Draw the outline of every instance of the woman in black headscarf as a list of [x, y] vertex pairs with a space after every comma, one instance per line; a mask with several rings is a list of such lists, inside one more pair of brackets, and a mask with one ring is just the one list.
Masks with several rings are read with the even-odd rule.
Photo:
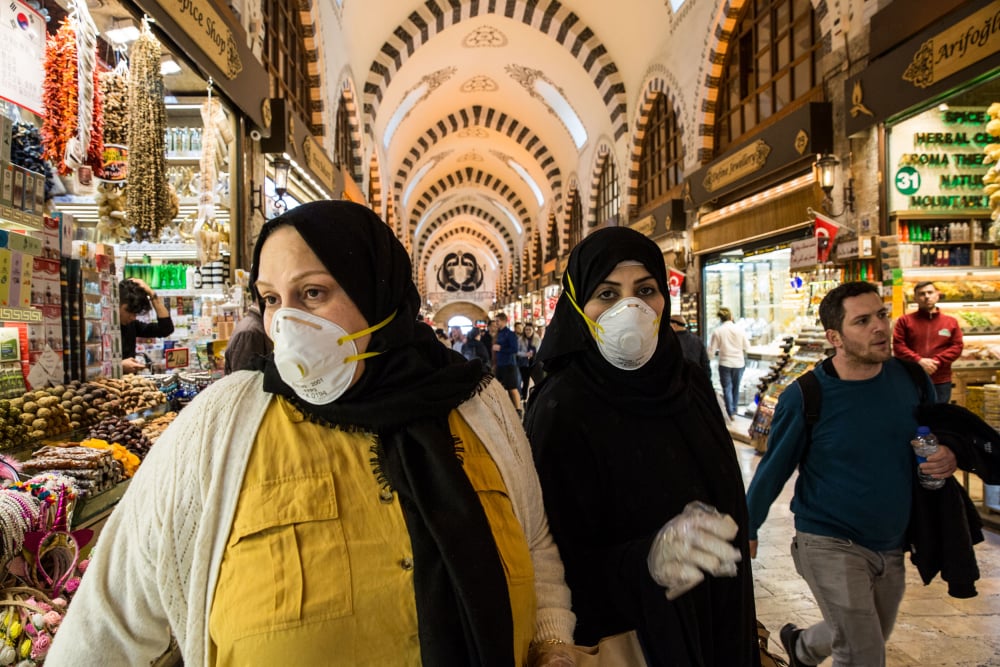
[[50, 655], [75, 665], [138, 664], [158, 656], [174, 633], [187, 665], [268, 664], [516, 665], [531, 664], [558, 664], [560, 642], [571, 642], [574, 622], [557, 550], [548, 531], [529, 447], [505, 391], [482, 368], [439, 344], [428, 326], [416, 320], [419, 301], [405, 249], [372, 211], [346, 201], [304, 204], [265, 224], [256, 243], [251, 278], [274, 349], [262, 371], [243, 371], [224, 378], [199, 395], [160, 438], [102, 534], [98, 550]]
[[577, 618], [576, 639], [579, 644], [595, 644], [603, 637], [636, 629], [650, 665], [664, 666], [735, 667], [758, 665], [753, 588], [749, 560], [744, 489], [733, 446], [713, 391], [702, 371], [684, 360], [678, 342], [669, 325], [669, 299], [665, 265], [657, 245], [629, 228], [614, 227], [595, 231], [573, 250], [563, 280], [563, 290], [538, 355], [547, 375], [533, 397], [526, 422], [553, 535], [561, 552]]

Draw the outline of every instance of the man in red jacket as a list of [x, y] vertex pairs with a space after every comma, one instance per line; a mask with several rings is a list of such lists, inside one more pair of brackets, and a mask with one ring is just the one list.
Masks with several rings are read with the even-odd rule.
[[935, 387], [937, 403], [949, 403], [952, 385], [951, 365], [960, 356], [964, 347], [962, 331], [956, 319], [941, 312], [937, 307], [940, 294], [932, 282], [927, 281], [916, 284], [914, 294], [919, 310], [899, 318], [894, 325], [893, 336], [893, 354], [898, 358], [917, 362], [930, 375]]

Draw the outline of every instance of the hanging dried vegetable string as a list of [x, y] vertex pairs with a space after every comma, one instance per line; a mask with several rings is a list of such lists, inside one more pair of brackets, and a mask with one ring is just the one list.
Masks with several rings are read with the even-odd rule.
[[161, 228], [170, 221], [170, 203], [166, 171], [165, 148], [166, 116], [163, 79], [160, 70], [161, 47], [145, 23], [141, 35], [132, 45], [130, 54], [128, 92], [130, 117], [128, 126], [129, 170], [127, 193], [127, 219], [134, 226], [136, 240], [154, 240], [158, 238]]
[[61, 175], [69, 174], [71, 170], [64, 160], [67, 142], [76, 132], [77, 88], [77, 55], [76, 36], [72, 22], [68, 17], [62, 23], [56, 33], [47, 39], [45, 55], [45, 75], [43, 85], [43, 103], [46, 113], [42, 129], [42, 134], [44, 145], [44, 158], [56, 167], [57, 172]]
[[64, 160], [69, 168], [76, 169], [85, 165], [90, 165], [98, 176], [101, 172], [103, 145], [101, 103], [97, 83], [97, 29], [84, 0], [72, 0], [70, 16], [74, 19], [72, 24], [76, 38], [77, 72], [76, 83], [78, 87], [76, 112], [77, 116], [76, 132], [67, 140]]
[[114, 69], [103, 72], [99, 75], [99, 87], [103, 97], [104, 111], [104, 130], [103, 135], [105, 143], [125, 145], [128, 140], [128, 81], [129, 71], [127, 61], [116, 49], [116, 55], [118, 61]]

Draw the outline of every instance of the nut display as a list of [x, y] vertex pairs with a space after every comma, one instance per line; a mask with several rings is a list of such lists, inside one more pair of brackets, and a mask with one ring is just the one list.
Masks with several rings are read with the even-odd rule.
[[88, 438], [103, 440], [109, 443], [116, 443], [121, 445], [131, 452], [142, 458], [147, 454], [152, 444], [149, 438], [144, 435], [140, 425], [121, 417], [113, 416], [103, 420], [90, 430]]

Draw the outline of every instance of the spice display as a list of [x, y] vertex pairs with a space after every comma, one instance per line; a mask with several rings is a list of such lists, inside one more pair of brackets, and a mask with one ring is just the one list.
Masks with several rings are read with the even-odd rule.
[[132, 45], [129, 60], [129, 77], [128, 88], [129, 110], [128, 138], [129, 154], [129, 184], [127, 188], [127, 219], [135, 231], [135, 240], [158, 241], [161, 228], [170, 222], [170, 201], [166, 175], [165, 144], [166, 115], [163, 80], [160, 70], [161, 46], [145, 24], [140, 36]]
[[128, 82], [129, 72], [127, 60], [121, 56], [115, 68], [99, 73], [98, 78], [100, 91], [103, 98], [103, 139], [105, 144], [114, 144], [127, 145], [128, 139], [129, 102], [128, 97]]
[[89, 438], [103, 440], [109, 443], [118, 443], [140, 458], [144, 458], [152, 445], [151, 441], [142, 431], [141, 427], [133, 422], [120, 417], [108, 417], [92, 428], [88, 434]]
[[76, 166], [89, 165], [99, 176], [103, 149], [103, 107], [97, 82], [96, 51], [96, 30], [89, 42], [93, 45], [83, 60], [91, 66], [84, 70], [86, 85], [80, 86], [81, 75], [78, 36], [82, 24], [68, 16], [60, 26], [56, 33], [47, 39], [45, 54], [45, 75], [43, 83], [43, 104], [47, 113], [42, 128], [44, 156], [56, 169], [60, 175], [68, 175]]
[[127, 224], [125, 187], [113, 183], [101, 182], [97, 187], [95, 198], [98, 214], [98, 222], [96, 226], [96, 230], [102, 240], [109, 240], [113, 242], [128, 242], [131, 238]]

